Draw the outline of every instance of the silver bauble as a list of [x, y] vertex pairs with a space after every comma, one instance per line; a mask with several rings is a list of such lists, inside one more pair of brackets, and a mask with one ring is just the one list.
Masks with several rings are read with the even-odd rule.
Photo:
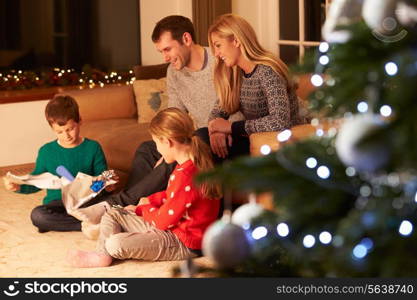
[[252, 219], [256, 218], [264, 212], [264, 208], [262, 206], [255, 202], [249, 202], [251, 203], [244, 204], [240, 206], [233, 212], [231, 220], [233, 224], [239, 225], [240, 226], [244, 226], [250, 224]]
[[373, 141], [365, 146], [361, 143], [364, 139], [377, 131], [382, 130], [386, 124], [382, 118], [376, 115], [366, 114], [354, 116], [352, 119], [345, 121], [339, 130], [335, 144], [337, 153], [340, 159], [345, 165], [354, 167], [357, 171], [366, 171], [373, 172], [383, 167], [389, 160], [390, 152], [387, 141], [383, 140]]
[[395, 12], [397, 4], [400, 0], [364, 0], [362, 11], [362, 16], [366, 23], [371, 29], [376, 31], [380, 34], [389, 34], [395, 30], [398, 24], [396, 19]]
[[240, 227], [234, 224], [232, 224], [223, 220], [219, 220], [212, 224], [205, 232], [202, 243], [202, 248], [203, 254], [211, 259], [215, 263], [218, 268], [223, 269], [233, 268], [243, 261], [250, 253], [250, 247], [244, 230]]
[[327, 17], [322, 29], [322, 33], [324, 40], [330, 43], [343, 43], [349, 40], [351, 35], [349, 31], [345, 30], [336, 29], [337, 26], [344, 25], [348, 25], [356, 22], [361, 19], [361, 12], [362, 8], [363, 0], [334, 0], [331, 5], [328, 12]]
[[413, 1], [407, 0], [403, 0], [398, 3], [397, 6], [396, 12], [396, 16], [398, 20], [403, 26], [410, 27], [415, 27], [417, 23], [417, 3]]

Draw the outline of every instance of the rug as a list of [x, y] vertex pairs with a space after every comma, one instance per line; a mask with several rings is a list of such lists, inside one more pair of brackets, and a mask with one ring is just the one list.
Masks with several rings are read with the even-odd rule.
[[[0, 277], [73, 277], [140, 278], [165, 278], [173, 276], [173, 269], [185, 263], [176, 261], [170, 262], [149, 262], [134, 260], [118, 261], [109, 267], [103, 268], [93, 268], [87, 269], [68, 266], [65, 259], [68, 249], [95, 250], [95, 241], [89, 240], [80, 232], [56, 232], [38, 233], [37, 229], [31, 224], [30, 215], [32, 208], [40, 205], [46, 192], [42, 191], [27, 195], [6, 191], [1, 181], [0, 189]], [[207, 267], [213, 264], [205, 257], [201, 257], [194, 260], [195, 264]]]

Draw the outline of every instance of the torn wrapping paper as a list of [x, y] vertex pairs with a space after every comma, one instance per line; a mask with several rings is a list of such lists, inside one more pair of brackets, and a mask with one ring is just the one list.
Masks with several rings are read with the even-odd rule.
[[117, 182], [113, 179], [115, 175], [113, 170], [108, 171], [104, 171], [99, 177], [93, 177], [79, 172], [72, 182], [62, 188], [62, 200], [66, 209], [67, 213], [82, 221], [86, 221], [95, 224], [99, 223], [106, 209], [110, 207], [104, 200], [104, 202], [85, 207], [81, 207], [97, 195], [107, 186]]
[[58, 177], [48, 172], [37, 175], [26, 174], [28, 175], [17, 176], [9, 172], [5, 175], [10, 181], [19, 184], [24, 184], [33, 185], [42, 189], [61, 189], [62, 200], [68, 214], [73, 216], [81, 221], [87, 221], [94, 224], [99, 223], [106, 209], [110, 207], [106, 202], [96, 204], [82, 208], [81, 207], [99, 194], [106, 186], [114, 184], [117, 182], [114, 178], [115, 174], [113, 170], [106, 170], [100, 176], [95, 177], [79, 172], [73, 181], [70, 181], [64, 177]]
[[19, 176], [15, 175], [9, 172], [5, 175], [7, 179], [12, 182], [20, 185], [24, 184], [31, 185], [35, 186], [41, 189], [61, 189], [65, 185], [71, 183], [63, 177], [59, 177], [52, 174], [48, 172], [37, 175], [33, 175], [29, 174]]

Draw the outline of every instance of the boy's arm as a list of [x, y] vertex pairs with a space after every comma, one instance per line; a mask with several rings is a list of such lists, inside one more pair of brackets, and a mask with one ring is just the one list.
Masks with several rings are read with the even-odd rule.
[[97, 176], [101, 174], [104, 171], [108, 169], [108, 168], [104, 153], [99, 143], [97, 143], [97, 147], [96, 152], [94, 159], [93, 166], [94, 170], [93, 171], [93, 176]]
[[[33, 171], [30, 173], [33, 175], [38, 175], [47, 172], [46, 166], [47, 156], [44, 152], [43, 148], [40, 148], [36, 161], [35, 167]], [[22, 184], [24, 185], [20, 185], [20, 189], [17, 192], [21, 193], [26, 194], [34, 193], [40, 190], [40, 189], [34, 186], [30, 185]]]

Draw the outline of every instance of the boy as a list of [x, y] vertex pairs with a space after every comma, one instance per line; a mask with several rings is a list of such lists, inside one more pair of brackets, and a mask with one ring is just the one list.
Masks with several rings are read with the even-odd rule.
[[[45, 111], [45, 117], [58, 139], [43, 145], [39, 150], [34, 171], [30, 174], [36, 175], [47, 172], [57, 175], [56, 170], [58, 166], [63, 165], [74, 177], [80, 172], [93, 176], [97, 176], [107, 169], [107, 165], [104, 154], [100, 145], [95, 141], [80, 136], [80, 130], [81, 120], [77, 103], [72, 97], [63, 95], [58, 95], [48, 102]], [[81, 222], [75, 218], [67, 214], [61, 199], [61, 190], [56, 190], [48, 189], [46, 197], [43, 200], [43, 205], [36, 207], [32, 210], [31, 217], [32, 223], [37, 227], [40, 233], [50, 231], [81, 231]], [[5, 176], [4, 183], [7, 190], [14, 191], [26, 194], [37, 192], [39, 188], [29, 185], [18, 185], [9, 181]]]

